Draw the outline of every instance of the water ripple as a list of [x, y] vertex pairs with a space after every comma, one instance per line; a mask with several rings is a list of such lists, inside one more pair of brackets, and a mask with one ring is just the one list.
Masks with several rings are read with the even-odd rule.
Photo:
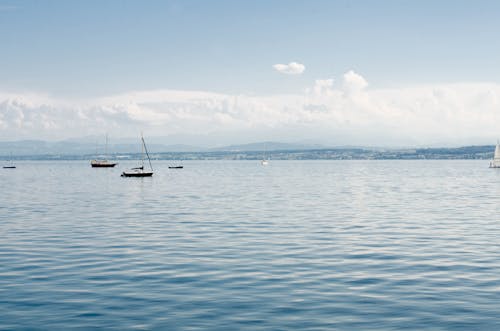
[[266, 168], [256, 162], [218, 161], [186, 162], [183, 171], [168, 171], [168, 162], [155, 162], [156, 174], [148, 179], [124, 179], [119, 176], [121, 169], [91, 169], [87, 162], [21, 162], [15, 172], [0, 173], [1, 186], [10, 188], [0, 202], [0, 329], [168, 329], [191, 330], [322, 330], [326, 329], [379, 330], [413, 329], [460, 330], [492, 330], [500, 328], [498, 304], [500, 300], [500, 251], [498, 219], [500, 208], [500, 176], [479, 161], [274, 161]]

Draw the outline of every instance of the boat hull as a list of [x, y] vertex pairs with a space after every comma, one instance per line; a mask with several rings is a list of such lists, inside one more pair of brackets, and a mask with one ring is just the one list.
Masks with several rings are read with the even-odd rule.
[[183, 166], [170, 166], [167, 168], [172, 169], [183, 169]]
[[123, 172], [121, 175], [121, 177], [151, 177], [153, 174], [153, 172]]
[[14, 169], [17, 167], [15, 166], [3, 166], [3, 169]]
[[105, 168], [114, 167], [118, 164], [116, 163], [110, 163], [106, 164], [91, 164], [91, 167], [96, 168]]
[[110, 162], [106, 160], [92, 160], [91, 163], [91, 167], [96, 168], [105, 168], [114, 167], [118, 164], [114, 162]]

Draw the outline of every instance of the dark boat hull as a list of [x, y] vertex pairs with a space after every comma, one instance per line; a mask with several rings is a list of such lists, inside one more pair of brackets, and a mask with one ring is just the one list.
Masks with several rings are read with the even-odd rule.
[[4, 169], [14, 169], [17, 167], [15, 166], [3, 166]]
[[170, 166], [167, 168], [172, 169], [181, 169], [184, 167], [182, 166]]
[[153, 174], [153, 172], [123, 172], [121, 175], [121, 177], [151, 177]]
[[116, 163], [110, 163], [106, 164], [91, 164], [91, 167], [98, 168], [105, 168], [114, 167], [118, 164]]

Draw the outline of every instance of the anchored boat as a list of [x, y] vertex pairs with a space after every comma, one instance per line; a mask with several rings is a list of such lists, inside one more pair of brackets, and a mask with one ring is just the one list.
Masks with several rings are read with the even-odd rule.
[[96, 160], [91, 160], [91, 167], [97, 168], [106, 167], [113, 167], [117, 165], [117, 163], [108, 161], [107, 159], [94, 159]]
[[500, 143], [498, 140], [497, 143], [494, 154], [494, 157], [492, 161], [490, 161], [490, 163], [489, 167], [492, 168], [500, 168]]
[[[124, 171], [121, 175], [121, 177], [151, 177], [153, 174], [153, 170], [151, 162], [143, 136], [141, 135], [141, 140], [142, 144], [141, 149], [141, 166], [133, 168], [128, 171]], [[148, 159], [150, 170], [145, 170], [144, 165], [144, 155], [145, 153]]]
[[91, 160], [91, 167], [96, 168], [105, 168], [114, 167], [118, 164], [116, 162], [112, 162], [107, 159], [108, 136], [106, 134], [106, 142], [105, 153], [104, 158], [100, 159], [97, 158], [93, 160]]
[[10, 157], [9, 163], [4, 165], [3, 168], [4, 169], [15, 169], [16, 167], [13, 162], [12, 158], [12, 154], [11, 152]]

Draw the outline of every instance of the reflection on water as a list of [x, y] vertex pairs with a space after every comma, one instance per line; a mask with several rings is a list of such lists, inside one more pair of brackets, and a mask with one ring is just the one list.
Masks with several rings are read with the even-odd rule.
[[348, 329], [494, 329], [500, 328], [500, 240], [500, 172], [480, 161], [274, 161], [265, 168], [259, 162], [187, 161], [183, 170], [168, 170], [168, 162], [156, 162], [154, 178], [120, 178], [121, 171], [129, 166], [126, 162], [113, 169], [92, 169], [87, 162], [19, 162], [17, 170], [0, 172], [3, 191], [0, 203], [0, 329], [86, 329], [95, 328], [126, 329], [201, 329], [205, 330]]

